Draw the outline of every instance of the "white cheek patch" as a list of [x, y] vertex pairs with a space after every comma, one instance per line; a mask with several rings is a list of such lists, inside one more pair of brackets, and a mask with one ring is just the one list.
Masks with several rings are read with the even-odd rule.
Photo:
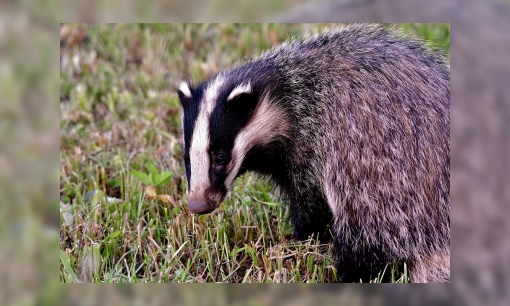
[[218, 76], [205, 90], [205, 95], [199, 106], [199, 111], [192, 136], [190, 147], [190, 155], [191, 173], [189, 195], [189, 200], [197, 200], [201, 201], [205, 200], [205, 191], [210, 186], [209, 173], [209, 157], [208, 150], [210, 141], [209, 132], [209, 125], [210, 117], [217, 103], [218, 94], [222, 85], [224, 84], [224, 78]]
[[227, 97], [227, 101], [231, 101], [234, 98], [242, 94], [247, 93], [251, 93], [252, 91], [252, 87], [250, 83], [244, 83], [240, 85], [239, 85], [233, 89], [229, 96]]
[[187, 82], [183, 81], [178, 88], [181, 93], [188, 98], [191, 98], [192, 96], [191, 91]]
[[232, 159], [227, 168], [228, 175], [224, 185], [230, 187], [235, 178], [243, 161], [250, 149], [257, 145], [261, 145], [268, 144], [279, 137], [288, 137], [290, 130], [290, 123], [284, 111], [268, 101], [267, 95], [257, 107], [253, 116], [247, 126], [242, 129], [235, 139], [234, 146], [232, 152]]

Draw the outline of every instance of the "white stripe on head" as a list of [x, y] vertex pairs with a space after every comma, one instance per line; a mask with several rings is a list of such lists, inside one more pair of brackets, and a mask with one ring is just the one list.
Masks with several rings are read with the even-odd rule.
[[226, 187], [231, 186], [247, 153], [256, 145], [263, 145], [268, 144], [281, 136], [285, 137], [289, 135], [290, 129], [288, 118], [283, 109], [277, 107], [274, 103], [270, 103], [269, 99], [266, 95], [257, 107], [253, 116], [248, 125], [243, 128], [237, 136], [235, 140], [232, 152], [232, 157], [231, 161], [227, 167], [227, 171], [228, 175], [225, 182]]
[[209, 173], [209, 159], [208, 150], [210, 141], [209, 130], [209, 119], [217, 103], [218, 94], [221, 87], [224, 83], [224, 77], [218, 76], [209, 84], [205, 90], [205, 93], [199, 107], [199, 111], [192, 136], [190, 147], [190, 153], [191, 173], [189, 195], [189, 199], [204, 200], [205, 190], [210, 186]]
[[191, 91], [187, 82], [184, 81], [180, 83], [179, 89], [182, 93], [182, 94], [188, 98], [191, 98], [192, 96]]
[[241, 94], [247, 93], [251, 93], [252, 92], [252, 88], [250, 83], [244, 83], [240, 85], [239, 85], [232, 90], [232, 91], [227, 98], [227, 101], [229, 101], [238, 96]]

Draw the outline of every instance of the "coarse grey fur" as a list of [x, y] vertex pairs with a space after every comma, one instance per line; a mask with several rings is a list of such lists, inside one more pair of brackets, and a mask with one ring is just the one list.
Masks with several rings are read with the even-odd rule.
[[[428, 50], [421, 41], [403, 37], [393, 29], [370, 25], [352, 25], [341, 29], [334, 29], [299, 40], [287, 42], [266, 52], [243, 65], [221, 72], [196, 90], [205, 90], [214, 86], [217, 112], [232, 106], [228, 93], [247, 87], [246, 96], [255, 95], [257, 101], [253, 109], [235, 114], [246, 117], [246, 123], [240, 126], [233, 145], [224, 145], [228, 152], [234, 152], [239, 143], [258, 142], [244, 147], [242, 156], [232, 153], [224, 176], [236, 176], [249, 170], [268, 175], [282, 191], [289, 203], [289, 216], [297, 238], [304, 239], [316, 233], [321, 237], [330, 229], [333, 234], [338, 273], [342, 281], [373, 280], [390, 262], [407, 261], [412, 282], [449, 282], [450, 264], [449, 178], [450, 174], [449, 149], [449, 118], [450, 84], [449, 67], [443, 57]], [[206, 186], [202, 202], [203, 212], [210, 212], [220, 204], [228, 188], [209, 170], [211, 185], [218, 184], [218, 188]], [[228, 119], [216, 113], [209, 117], [210, 148], [221, 146], [221, 140], [213, 140], [225, 131], [232, 131]], [[193, 122], [193, 111], [186, 111], [186, 97], [180, 93], [184, 108], [184, 119]], [[198, 109], [207, 98], [193, 102]], [[275, 125], [263, 131], [269, 121]], [[196, 91], [192, 88], [187, 96], [191, 97]], [[260, 141], [266, 135], [271, 141]], [[243, 103], [243, 98], [234, 103]]]

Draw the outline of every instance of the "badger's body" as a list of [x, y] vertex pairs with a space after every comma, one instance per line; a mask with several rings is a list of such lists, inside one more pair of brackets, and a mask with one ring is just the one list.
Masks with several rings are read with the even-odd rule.
[[392, 32], [379, 27], [357, 25], [328, 31], [322, 34], [283, 44], [240, 66], [221, 72], [196, 88], [183, 81], [178, 91], [184, 111], [183, 120], [189, 211], [196, 213], [209, 213], [220, 205], [234, 179], [245, 171], [253, 171], [269, 176], [285, 197], [289, 205], [289, 216], [297, 238], [304, 239], [313, 234], [325, 235], [329, 226], [334, 238], [338, 273], [342, 281], [367, 281], [374, 278], [389, 263], [399, 260], [408, 262], [411, 280], [415, 282], [449, 282], [449, 246], [450, 236], [449, 213], [449, 69], [443, 58], [426, 50], [420, 42], [402, 38]]

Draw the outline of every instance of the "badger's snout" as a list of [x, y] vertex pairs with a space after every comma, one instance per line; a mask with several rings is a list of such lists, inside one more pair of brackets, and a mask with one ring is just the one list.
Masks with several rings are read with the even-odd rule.
[[199, 201], [192, 200], [188, 201], [188, 209], [191, 213], [200, 214], [206, 214], [211, 212], [215, 209], [214, 205], [210, 204], [206, 201]]

